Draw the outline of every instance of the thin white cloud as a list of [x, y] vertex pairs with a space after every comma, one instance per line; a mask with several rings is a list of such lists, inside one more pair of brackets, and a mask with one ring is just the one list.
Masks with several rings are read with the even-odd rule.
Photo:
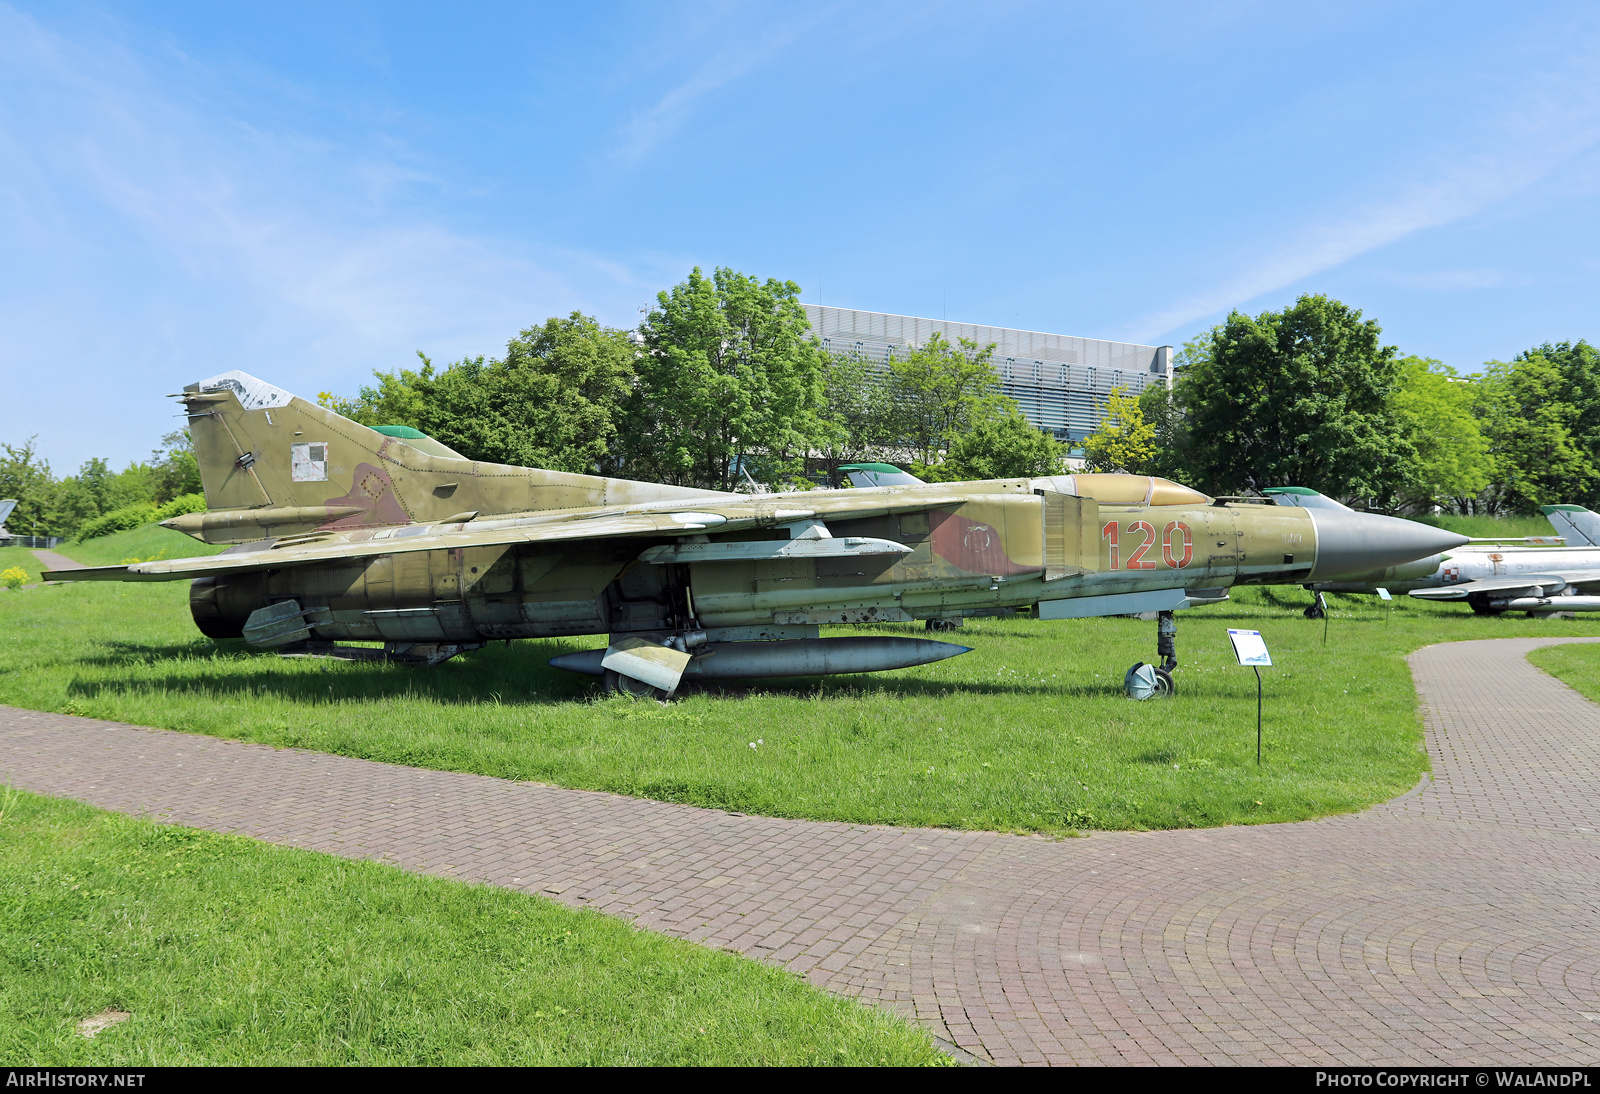
[[1541, 78], [1530, 76], [1506, 88], [1506, 105], [1484, 123], [1468, 145], [1438, 150], [1428, 157], [1431, 170], [1413, 173], [1413, 181], [1341, 210], [1328, 211], [1281, 240], [1261, 246], [1257, 255], [1214, 283], [1134, 321], [1123, 335], [1131, 341], [1149, 341], [1296, 283], [1422, 231], [1471, 217], [1538, 183], [1600, 143], [1600, 85], [1591, 77], [1598, 53], [1593, 47], [1574, 51], [1563, 68]]
[[[0, 440], [52, 429], [54, 379], [36, 367], [39, 361], [70, 361], [101, 384], [106, 424], [62, 415], [53, 456], [67, 466], [96, 453], [128, 458], [149, 448], [148, 427], [114, 424], [129, 402], [195, 377], [218, 362], [268, 374], [295, 390], [349, 389], [375, 367], [405, 366], [419, 347], [441, 358], [496, 352], [519, 327], [577, 308], [617, 323], [632, 323], [639, 299], [664, 282], [666, 272], [566, 248], [487, 238], [457, 231], [430, 210], [431, 185], [401, 151], [355, 152], [294, 131], [267, 131], [217, 105], [233, 101], [226, 78], [189, 59], [139, 51], [116, 39], [69, 39], [0, 3], [0, 332], [0, 366], [12, 388], [0, 403]], [[116, 434], [138, 430], [139, 439], [119, 442]]]
[[769, 63], [811, 27], [826, 16], [831, 9], [822, 9], [805, 19], [788, 22], [751, 40], [731, 42], [721, 48], [684, 81], [621, 127], [615, 157], [627, 165], [638, 163], [680, 130], [707, 96]]

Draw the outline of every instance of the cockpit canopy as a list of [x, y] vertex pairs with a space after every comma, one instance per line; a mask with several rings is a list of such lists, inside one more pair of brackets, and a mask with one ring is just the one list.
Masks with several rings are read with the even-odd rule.
[[1033, 487], [1093, 499], [1103, 504], [1190, 505], [1205, 505], [1213, 501], [1210, 497], [1190, 488], [1160, 477], [1107, 473], [1085, 473], [1033, 479]]
[[400, 425], [385, 425], [373, 427], [375, 431], [398, 440], [419, 451], [432, 455], [455, 459], [466, 459], [462, 455], [435, 439], [412, 427]]
[[852, 488], [864, 488], [903, 485], [917, 485], [924, 484], [922, 480], [892, 465], [884, 463], [868, 462], [841, 465], [837, 471], [847, 476]]
[[1282, 506], [1305, 508], [1332, 509], [1350, 512], [1348, 507], [1310, 488], [1289, 486], [1282, 487], [1267, 487], [1262, 492], [1276, 504]]

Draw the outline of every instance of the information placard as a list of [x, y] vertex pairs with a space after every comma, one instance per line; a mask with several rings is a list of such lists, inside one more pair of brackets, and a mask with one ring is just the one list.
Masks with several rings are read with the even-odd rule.
[[1272, 663], [1269, 652], [1259, 631], [1229, 629], [1228, 634], [1240, 665], [1251, 667], [1270, 667]]
[[1393, 597], [1388, 589], [1380, 587], [1376, 591], [1381, 600], [1386, 601], [1384, 602], [1392, 601]]

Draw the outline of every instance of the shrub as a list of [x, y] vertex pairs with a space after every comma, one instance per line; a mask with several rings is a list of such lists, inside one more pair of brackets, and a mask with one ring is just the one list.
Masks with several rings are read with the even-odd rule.
[[84, 523], [77, 532], [74, 539], [79, 542], [116, 532], [134, 529], [154, 519], [155, 507], [148, 503], [139, 503], [105, 513]]
[[195, 493], [178, 496], [160, 507], [156, 507], [149, 503], [139, 503], [108, 512], [90, 520], [80, 527], [73, 539], [79, 542], [121, 531], [132, 530], [150, 522], [164, 520], [187, 513], [206, 511], [206, 502], [203, 494]]
[[191, 493], [178, 496], [156, 509], [153, 520], [162, 521], [187, 513], [204, 512], [208, 509], [203, 493]]
[[0, 585], [8, 589], [14, 590], [27, 583], [29, 575], [26, 571], [19, 567], [12, 567], [0, 572]]

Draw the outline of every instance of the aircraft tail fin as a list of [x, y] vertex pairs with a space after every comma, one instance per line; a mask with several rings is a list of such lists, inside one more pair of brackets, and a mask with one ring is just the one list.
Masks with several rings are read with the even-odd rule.
[[188, 386], [179, 397], [186, 407], [209, 512], [175, 517], [165, 525], [212, 542], [238, 542], [374, 526], [471, 520], [474, 516], [706, 497], [709, 492], [469, 460], [416, 430], [403, 427], [369, 428], [248, 374], [234, 370]]
[[1569, 546], [1591, 546], [1600, 547], [1600, 515], [1582, 506], [1574, 505], [1546, 505], [1542, 510], [1559, 535], [1564, 537]]

